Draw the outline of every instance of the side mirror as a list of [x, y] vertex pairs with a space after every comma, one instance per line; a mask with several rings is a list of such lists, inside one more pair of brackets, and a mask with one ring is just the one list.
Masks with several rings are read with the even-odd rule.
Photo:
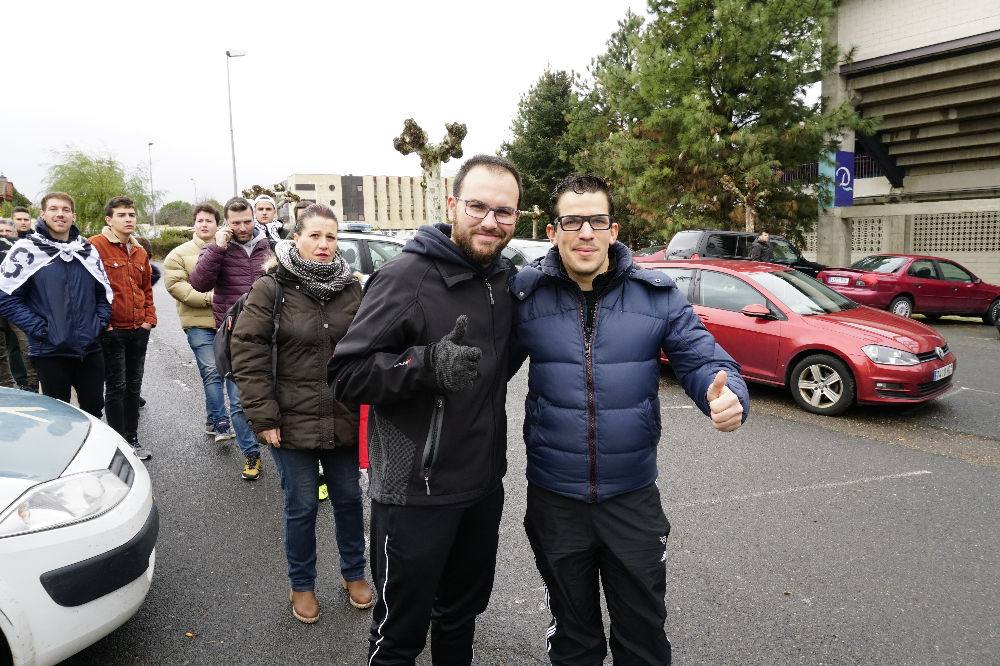
[[754, 303], [756, 304], [750, 304], [744, 307], [741, 312], [744, 316], [762, 319], [768, 319], [772, 320], [776, 318], [771, 311], [766, 306]]

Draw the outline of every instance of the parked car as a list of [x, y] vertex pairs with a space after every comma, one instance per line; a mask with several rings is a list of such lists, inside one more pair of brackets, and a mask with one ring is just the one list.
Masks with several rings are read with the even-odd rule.
[[[758, 234], [744, 232], [720, 230], [686, 230], [675, 233], [667, 246], [655, 246], [635, 253], [635, 260], [640, 263], [685, 259], [747, 259], [750, 255], [750, 249]], [[782, 236], [770, 235], [769, 243], [774, 253], [774, 263], [790, 267], [815, 277], [825, 266], [804, 258], [798, 248]]]
[[134, 615], [146, 597], [153, 576], [159, 521], [148, 474], [125, 440], [104, 423], [67, 404], [41, 395], [0, 387], [0, 664], [43, 666], [58, 663], [107, 635]]
[[935, 320], [943, 315], [957, 315], [981, 317], [985, 324], [993, 325], [1000, 322], [1000, 286], [986, 283], [955, 261], [930, 256], [895, 254], [879, 254], [866, 257], [856, 262], [849, 268], [829, 268], [822, 271], [818, 277], [823, 283], [853, 300], [876, 308], [885, 309], [906, 318], [917, 312]]
[[509, 243], [502, 252], [503, 256], [511, 260], [519, 271], [524, 266], [530, 264], [538, 258], [543, 257], [553, 245], [550, 241], [546, 241], [526, 239], [512, 238]]
[[858, 304], [801, 272], [769, 263], [742, 261], [686, 260], [643, 265], [666, 272], [686, 295], [706, 327], [741, 366], [743, 376], [749, 381], [787, 387], [795, 400], [805, 411], [832, 416], [842, 413], [853, 404], [921, 403], [942, 395], [951, 385], [957, 361], [946, 340], [930, 326]]
[[390, 236], [382, 234], [340, 231], [337, 240], [338, 251], [352, 268], [363, 276], [363, 280], [367, 280], [370, 275], [387, 262], [401, 253], [407, 239], [400, 237]]

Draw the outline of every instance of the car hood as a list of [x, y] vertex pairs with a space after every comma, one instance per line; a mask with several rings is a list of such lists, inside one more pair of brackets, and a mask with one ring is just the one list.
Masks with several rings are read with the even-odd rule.
[[945, 339], [932, 328], [919, 322], [865, 306], [860, 306], [850, 310], [834, 313], [805, 317], [806, 319], [825, 328], [834, 327], [840, 332], [867, 342], [883, 344], [904, 350], [914, 352], [928, 351], [946, 344]]
[[58, 478], [76, 456], [87, 437], [91, 427], [90, 420], [84, 413], [65, 403], [45, 396], [12, 389], [0, 388], [0, 481], [4, 482], [4, 488], [17, 486], [19, 482], [27, 482], [32, 485]]

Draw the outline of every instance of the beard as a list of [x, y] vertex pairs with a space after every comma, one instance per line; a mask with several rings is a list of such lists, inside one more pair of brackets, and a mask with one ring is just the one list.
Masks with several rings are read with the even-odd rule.
[[503, 249], [508, 243], [510, 239], [504, 238], [502, 234], [495, 234], [500, 241], [492, 250], [484, 250], [476, 247], [473, 242], [472, 235], [473, 228], [462, 228], [461, 230], [457, 224], [453, 224], [452, 229], [452, 240], [466, 256], [474, 263], [481, 266], [488, 266], [494, 262], [500, 255]]

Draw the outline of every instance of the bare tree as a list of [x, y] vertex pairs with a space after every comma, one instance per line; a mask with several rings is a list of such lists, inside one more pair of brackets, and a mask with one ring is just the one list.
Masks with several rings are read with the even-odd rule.
[[428, 221], [432, 223], [443, 221], [441, 182], [441, 165], [452, 157], [459, 158], [463, 155], [461, 144], [467, 134], [467, 126], [462, 123], [449, 123], [445, 125], [447, 133], [443, 140], [436, 144], [429, 144], [426, 132], [412, 119], [405, 120], [402, 134], [393, 140], [393, 147], [404, 156], [415, 152], [420, 156], [425, 196], [425, 209]]

